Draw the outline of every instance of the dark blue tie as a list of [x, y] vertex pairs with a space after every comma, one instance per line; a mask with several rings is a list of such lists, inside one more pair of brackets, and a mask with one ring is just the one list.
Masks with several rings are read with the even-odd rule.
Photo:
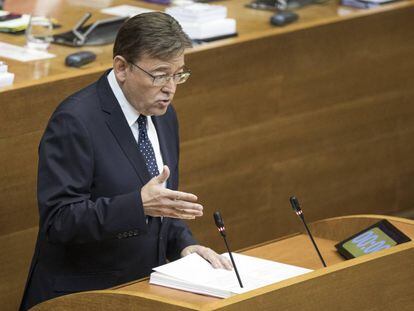
[[139, 149], [144, 158], [150, 177], [152, 178], [159, 175], [159, 172], [156, 160], [154, 151], [151, 143], [148, 137], [147, 128], [147, 117], [143, 115], [140, 115], [137, 121], [138, 122], [139, 136], [138, 141]]
[[[148, 136], [147, 129], [147, 117], [143, 115], [140, 115], [137, 120], [139, 133], [138, 140], [139, 149], [141, 153], [144, 158], [150, 177], [152, 178], [159, 175], [159, 172], [153, 148]], [[147, 223], [150, 224], [153, 222], [153, 217], [147, 215]]]

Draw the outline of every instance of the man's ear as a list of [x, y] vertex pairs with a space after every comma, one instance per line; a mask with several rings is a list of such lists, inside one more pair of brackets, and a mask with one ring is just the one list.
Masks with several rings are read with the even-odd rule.
[[115, 75], [117, 79], [120, 83], [123, 83], [125, 81], [127, 74], [127, 70], [129, 69], [129, 65], [125, 58], [119, 55], [117, 55], [113, 60], [113, 67]]

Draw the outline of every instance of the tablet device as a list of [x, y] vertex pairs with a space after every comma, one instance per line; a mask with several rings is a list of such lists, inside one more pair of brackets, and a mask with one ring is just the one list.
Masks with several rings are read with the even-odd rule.
[[357, 233], [337, 244], [335, 246], [339, 253], [346, 259], [350, 259], [389, 248], [396, 245], [410, 241], [412, 240], [385, 219]]
[[99, 20], [89, 25], [78, 27], [74, 30], [69, 31], [61, 34], [54, 35], [53, 39], [53, 43], [77, 47], [82, 46], [86, 46], [101, 45], [110, 44], [114, 42], [118, 31], [122, 25], [129, 17], [116, 17], [107, 19]]

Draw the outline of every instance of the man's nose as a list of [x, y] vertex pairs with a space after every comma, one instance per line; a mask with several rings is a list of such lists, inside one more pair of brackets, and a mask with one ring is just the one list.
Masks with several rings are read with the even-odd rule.
[[167, 84], [163, 86], [163, 91], [166, 92], [173, 94], [175, 93], [177, 86], [177, 84], [175, 83], [173, 78], [171, 78], [167, 83]]

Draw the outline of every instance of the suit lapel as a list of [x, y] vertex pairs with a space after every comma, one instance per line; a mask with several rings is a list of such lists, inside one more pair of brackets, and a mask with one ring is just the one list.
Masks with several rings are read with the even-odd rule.
[[[172, 160], [168, 150], [171, 150], [168, 146], [169, 139], [168, 138], [168, 133], [170, 133], [166, 122], [162, 122], [161, 118], [164, 116], [158, 117], [152, 116], [152, 120], [156, 129], [157, 134], [164, 165], [167, 165], [170, 169], [170, 173], [172, 173]], [[164, 232], [168, 226], [170, 220], [168, 217], [164, 217], [161, 223], [161, 232]], [[172, 188], [171, 179], [172, 181], [171, 174], [170, 177], [167, 181], [166, 187], [170, 189]], [[160, 171], [164, 168], [159, 168]]]
[[[163, 122], [159, 119], [163, 117], [152, 117], [153, 122], [156, 129], [159, 142], [164, 165], [167, 165], [170, 169], [171, 171], [172, 165], [172, 160], [169, 155], [168, 140], [167, 133], [169, 133], [168, 129], [165, 127], [167, 127], [166, 122]], [[171, 179], [170, 177], [167, 181], [167, 188], [171, 188]], [[160, 172], [160, 174], [163, 168], [159, 168]]]
[[98, 94], [100, 98], [102, 106], [102, 110], [106, 113], [106, 122], [114, 136], [142, 182], [142, 184], [146, 184], [150, 179], [150, 177], [146, 167], [144, 159], [139, 151], [138, 146], [122, 111], [111, 89], [107, 80], [107, 73], [105, 73], [98, 82]]

